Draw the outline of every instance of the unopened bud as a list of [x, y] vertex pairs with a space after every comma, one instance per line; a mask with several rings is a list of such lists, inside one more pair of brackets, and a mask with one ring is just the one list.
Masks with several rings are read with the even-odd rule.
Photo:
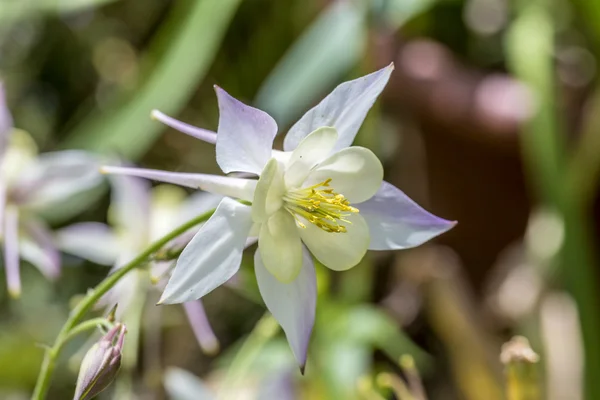
[[114, 323], [116, 319], [116, 313], [118, 305], [119, 304], [115, 304], [109, 311], [109, 312], [106, 317], [107, 321], [111, 323]]
[[121, 364], [121, 354], [126, 330], [124, 325], [118, 323], [88, 350], [82, 362], [78, 377], [74, 400], [87, 400], [92, 398], [109, 386], [116, 376]]

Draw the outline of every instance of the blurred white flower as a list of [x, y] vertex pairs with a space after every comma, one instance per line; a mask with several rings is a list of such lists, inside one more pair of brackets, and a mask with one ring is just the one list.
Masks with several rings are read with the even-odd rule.
[[56, 279], [60, 273], [60, 259], [59, 254], [53, 243], [50, 231], [38, 214], [53, 208], [77, 194], [97, 186], [102, 180], [96, 160], [92, 155], [81, 151], [66, 151], [46, 153], [38, 156], [35, 142], [26, 132], [13, 128], [11, 115], [6, 106], [3, 89], [0, 85], [0, 236], [4, 249], [4, 263], [10, 296], [18, 297], [21, 292], [19, 257], [34, 265], [49, 279]]
[[[112, 191], [112, 196], [109, 214], [111, 225], [95, 222], [86, 222], [71, 225], [57, 231], [55, 236], [58, 247], [63, 251], [102, 265], [112, 265], [111, 272], [123, 266], [144, 250], [154, 241], [162, 237], [173, 229], [196, 216], [212, 209], [218, 205], [221, 196], [201, 192], [197, 192], [186, 198], [185, 192], [180, 188], [168, 185], [161, 185], [152, 189], [146, 180], [124, 176], [112, 176], [110, 180]], [[147, 291], [151, 289], [146, 270], [134, 270], [125, 275], [97, 304], [102, 307], [111, 307], [118, 303], [117, 319], [122, 319], [140, 294], [145, 298]], [[200, 300], [193, 300], [183, 304], [187, 316], [193, 331], [203, 351], [212, 354], [219, 350], [219, 345], [206, 316], [204, 308]], [[174, 262], [170, 260], [160, 261], [149, 261], [150, 281], [163, 290]], [[178, 238], [166, 247], [183, 248], [200, 227], [195, 227]]]

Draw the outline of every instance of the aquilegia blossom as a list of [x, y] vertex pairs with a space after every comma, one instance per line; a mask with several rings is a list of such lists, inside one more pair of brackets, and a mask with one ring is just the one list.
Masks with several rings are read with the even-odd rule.
[[47, 278], [54, 279], [60, 274], [60, 257], [52, 241], [51, 235], [44, 221], [37, 214], [46, 211], [76, 194], [95, 186], [103, 180], [97, 169], [97, 164], [92, 156], [80, 151], [67, 151], [48, 153], [38, 156], [35, 142], [26, 132], [13, 128], [12, 119], [6, 106], [2, 87], [0, 87], [0, 238], [3, 242], [4, 262], [9, 293], [14, 297], [19, 297], [21, 289], [19, 257], [36, 266]]
[[385, 86], [393, 69], [392, 65], [371, 74], [342, 84], [292, 126], [284, 141], [284, 151], [273, 150], [272, 145], [277, 132], [277, 124], [267, 113], [240, 102], [216, 86], [220, 115], [217, 133], [195, 128], [157, 112], [152, 113], [156, 119], [183, 132], [216, 145], [216, 159], [224, 173], [241, 172], [259, 175], [258, 179], [111, 167], [105, 167], [103, 172], [131, 175], [198, 188], [226, 196], [211, 217], [184, 250], [161, 298], [161, 303], [178, 303], [200, 298], [225, 282], [239, 269], [243, 250], [248, 237], [258, 237], [258, 248], [255, 254], [255, 272], [261, 294], [268, 308], [279, 322], [301, 367], [305, 364], [308, 344], [314, 321], [316, 298], [315, 271], [310, 253], [325, 266], [339, 271], [351, 268], [363, 258], [367, 250], [388, 250], [414, 247], [450, 229], [455, 223], [437, 217], [424, 210], [398, 189], [383, 180], [383, 168], [377, 157], [369, 149], [350, 146], [369, 109]]
[[[86, 222], [74, 224], [58, 230], [55, 235], [57, 245], [63, 251], [102, 265], [110, 265], [114, 271], [130, 261], [149, 246], [152, 242], [160, 238], [179, 225], [215, 207], [223, 197], [208, 193], [197, 192], [186, 198], [183, 189], [165, 184], [151, 189], [146, 181], [138, 178], [125, 176], [114, 176], [110, 179], [112, 194], [109, 217], [112, 227], [98, 222]], [[150, 287], [147, 271], [139, 269], [130, 272], [115, 285], [100, 301], [98, 305], [111, 307], [118, 303], [117, 319], [134, 317], [136, 310], [129, 311], [137, 296], [141, 296], [144, 300]], [[197, 339], [203, 350], [208, 353], [213, 353], [218, 350], [218, 342], [207, 319], [201, 300], [195, 300], [184, 303], [184, 309]], [[152, 281], [162, 288], [166, 282], [167, 271], [171, 268], [173, 261], [151, 261], [149, 268]], [[189, 240], [199, 227], [179, 237], [176, 241]], [[172, 245], [181, 248], [185, 243], [173, 243]]]

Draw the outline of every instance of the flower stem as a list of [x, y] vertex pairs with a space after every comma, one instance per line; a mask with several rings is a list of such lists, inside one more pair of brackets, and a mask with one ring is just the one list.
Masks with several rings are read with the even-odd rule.
[[213, 210], [200, 215], [175, 229], [163, 237], [152, 244], [135, 258], [124, 266], [108, 276], [93, 289], [89, 291], [73, 310], [58, 335], [52, 347], [46, 350], [41, 368], [31, 400], [43, 400], [45, 397], [49, 388], [51, 377], [62, 346], [72, 337], [71, 332], [78, 330], [77, 324], [99, 299], [130, 271], [144, 264], [151, 255], [159, 250], [169, 242], [195, 226], [208, 220], [214, 212]]
[[112, 328], [113, 324], [103, 317], [98, 317], [100, 318], [95, 318], [85, 321], [78, 325], [73, 328], [68, 334], [63, 341], [63, 344], [69, 341], [77, 335], [86, 331], [91, 330], [96, 328], [100, 325], [108, 329]]

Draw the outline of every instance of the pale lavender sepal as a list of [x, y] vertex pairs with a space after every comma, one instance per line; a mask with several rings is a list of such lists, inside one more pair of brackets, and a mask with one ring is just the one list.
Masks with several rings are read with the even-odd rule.
[[217, 134], [212, 131], [196, 127], [180, 121], [165, 114], [157, 110], [152, 110], [151, 117], [170, 127], [183, 133], [208, 143], [212, 144], [216, 144], [217, 138]]
[[237, 172], [249, 172], [259, 175], [267, 162], [271, 157], [273, 141], [277, 133], [277, 125], [274, 119], [265, 112], [246, 105], [231, 96], [221, 88], [215, 87], [219, 105], [219, 121], [216, 146], [216, 154], [217, 162], [224, 173]]
[[14, 207], [9, 207], [5, 209], [4, 228], [4, 262], [6, 274], [7, 285], [9, 293], [12, 297], [19, 297], [21, 293], [21, 284], [19, 258], [18, 226], [19, 220], [18, 210]]
[[288, 341], [302, 372], [306, 362], [308, 346], [314, 324], [317, 298], [316, 278], [314, 266], [310, 253], [303, 247], [303, 266], [296, 279], [288, 284], [280, 282], [264, 267], [258, 248], [254, 257], [255, 265], [255, 272], [260, 293], [268, 309], [278, 321], [285, 333]]
[[122, 229], [123, 233], [127, 235], [130, 242], [142, 246], [149, 241], [149, 222], [151, 195], [151, 188], [149, 182], [140, 178], [124, 175], [111, 175], [110, 180], [112, 191], [111, 195], [110, 218], [111, 225]]
[[456, 223], [438, 217], [423, 209], [400, 190], [389, 183], [384, 181], [376, 194], [370, 199], [362, 203], [354, 204], [368, 224], [370, 233], [370, 250], [392, 250], [416, 247], [433, 238], [451, 229]]
[[187, 302], [183, 303], [184, 309], [190, 325], [201, 348], [206, 354], [212, 355], [217, 353], [220, 347], [219, 342], [214, 333], [206, 315], [206, 313], [201, 300], [197, 300], [195, 301]]
[[293, 151], [303, 139], [317, 128], [328, 126], [336, 128], [339, 136], [333, 152], [342, 149], [351, 145], [368, 112], [386, 85], [394, 68], [393, 63], [375, 72], [357, 79], [340, 84], [325, 98], [316, 106], [307, 112], [289, 131], [284, 140], [284, 151]]
[[183, 251], [164, 291], [159, 302], [168, 304], [181, 303], [196, 300], [207, 294], [230, 279], [239, 269], [246, 239], [252, 225], [251, 208], [229, 198], [224, 198], [210, 219], [205, 223]]
[[105, 224], [97, 222], [85, 222], [71, 225], [55, 231], [55, 243], [60, 250], [66, 253], [74, 255], [101, 265], [114, 265], [120, 251], [120, 243], [116, 236], [110, 227]]
[[67, 151], [55, 152], [42, 154], [31, 166], [24, 171], [14, 190], [14, 196], [20, 204], [33, 208], [42, 209], [55, 205], [77, 194], [93, 188], [101, 183], [102, 177], [98, 171], [98, 166], [96, 158], [90, 154], [82, 151], [71, 150]]
[[107, 174], [116, 174], [134, 176], [158, 181], [162, 182], [175, 184], [196, 189], [201, 189], [210, 192], [241, 199], [243, 200], [252, 201], [256, 184], [256, 180], [220, 176], [208, 174], [186, 173], [180, 173], [157, 170], [136, 168], [113, 167], [105, 166], [101, 168], [101, 172]]
[[35, 266], [46, 278], [54, 280], [60, 276], [61, 270], [60, 254], [53, 240], [51, 232], [41, 220], [31, 219], [26, 219], [22, 224], [25, 235], [20, 244], [20, 253], [22, 258]]

